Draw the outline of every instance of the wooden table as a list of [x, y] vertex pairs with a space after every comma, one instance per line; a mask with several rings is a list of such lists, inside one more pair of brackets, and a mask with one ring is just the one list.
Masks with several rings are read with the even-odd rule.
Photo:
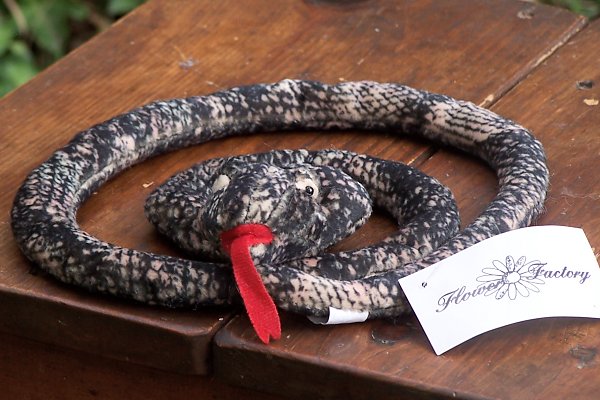
[[[9, 212], [14, 193], [25, 174], [81, 129], [154, 99], [203, 94], [231, 86], [293, 78], [327, 81], [360, 80], [396, 81], [480, 103], [532, 129], [547, 148], [553, 181], [545, 215], [538, 223], [582, 226], [595, 249], [600, 248], [600, 184], [594, 176], [600, 161], [600, 106], [587, 106], [582, 100], [600, 97], [599, 46], [600, 25], [558, 9], [515, 1], [456, 0], [452, 2], [368, 0], [350, 1], [319, 0], [190, 2], [153, 0], [144, 5], [22, 87], [0, 100], [2, 178], [0, 196], [0, 327], [4, 346], [0, 346], [0, 394], [7, 398], [185, 398], [192, 396], [271, 398], [253, 389], [289, 397], [399, 398], [404, 397], [515, 398], [593, 398], [600, 390], [595, 359], [600, 338], [600, 322], [580, 319], [548, 319], [517, 324], [478, 337], [440, 357], [435, 356], [414, 316], [392, 323], [380, 321], [337, 327], [314, 326], [301, 317], [283, 314], [283, 339], [268, 346], [260, 345], [240, 310], [222, 309], [191, 311], [153, 308], [88, 294], [55, 282], [42, 274], [33, 274], [13, 242], [9, 227]], [[83, 228], [105, 240], [140, 249], [171, 254], [180, 254], [155, 233], [143, 216], [143, 200], [153, 187], [178, 170], [207, 158], [281, 148], [343, 148], [410, 163], [439, 178], [455, 192], [465, 225], [475, 217], [496, 192], [496, 178], [481, 163], [459, 154], [388, 134], [316, 133], [259, 134], [249, 138], [230, 138], [161, 156], [133, 168], [107, 184], [85, 204], [77, 217]], [[394, 226], [385, 216], [380, 215], [338, 247], [362, 246], [386, 235]], [[597, 84], [590, 90], [577, 89], [576, 81], [594, 80]]]

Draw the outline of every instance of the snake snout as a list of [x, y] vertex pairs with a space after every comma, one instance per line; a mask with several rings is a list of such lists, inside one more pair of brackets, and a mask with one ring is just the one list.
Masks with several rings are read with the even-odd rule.
[[251, 224], [264, 224], [269, 225], [269, 221], [273, 221], [272, 216], [285, 207], [285, 199], [289, 197], [284, 188], [281, 188], [274, 185], [267, 187], [262, 186], [253, 181], [252, 177], [239, 176], [231, 180], [229, 186], [221, 192], [215, 193], [214, 203], [208, 213], [207, 218], [215, 217], [215, 222], [221, 231], [226, 231], [240, 225]]
[[[214, 232], [212, 237], [217, 238], [228, 232], [233, 232], [247, 226], [260, 225], [275, 233], [282, 230], [281, 217], [289, 214], [288, 208], [295, 206], [290, 200], [292, 192], [296, 190], [293, 186], [294, 179], [290, 177], [290, 171], [270, 164], [262, 163], [239, 163], [234, 160], [230, 160], [222, 166], [211, 182], [211, 191], [207, 204], [199, 218], [199, 223], [205, 231]], [[252, 255], [257, 263], [277, 261], [278, 256], [283, 252], [276, 250], [282, 246], [282, 241], [276, 239], [267, 249], [261, 245], [252, 249]], [[284, 221], [284, 228], [288, 228], [289, 221]]]
[[274, 239], [269, 245], [256, 246], [251, 251], [255, 263], [277, 263], [289, 259], [290, 255], [303, 255], [315, 252], [320, 246], [315, 246], [315, 239], [322, 231], [325, 220], [319, 207], [319, 185], [313, 180], [295, 170], [262, 164], [245, 165], [243, 171], [226, 168], [220, 172], [228, 177], [218, 176], [214, 179], [212, 204], [206, 208], [205, 217], [220, 235], [234, 230], [238, 227], [249, 225], [263, 225], [272, 232]]

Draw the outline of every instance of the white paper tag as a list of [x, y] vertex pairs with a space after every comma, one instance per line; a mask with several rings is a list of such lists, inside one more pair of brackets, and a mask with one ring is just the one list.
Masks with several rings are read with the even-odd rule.
[[363, 322], [367, 319], [369, 314], [367, 311], [363, 312], [344, 310], [329, 307], [329, 316], [327, 319], [318, 317], [309, 316], [308, 319], [312, 322], [316, 324], [326, 325], [343, 324], [350, 323]]
[[435, 351], [439, 355], [465, 341], [482, 333], [517, 322], [544, 317], [565, 316], [600, 318], [600, 270], [595, 256], [583, 231], [578, 228], [559, 226], [538, 226], [515, 230], [485, 240], [425, 269], [403, 278], [399, 282]]

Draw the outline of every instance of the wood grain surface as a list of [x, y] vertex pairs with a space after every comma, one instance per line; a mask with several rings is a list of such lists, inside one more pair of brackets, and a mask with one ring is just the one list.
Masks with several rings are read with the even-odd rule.
[[[216, 371], [238, 385], [234, 374], [252, 373], [252, 378], [245, 376], [245, 382], [262, 383], [252, 386], [261, 389], [284, 388], [282, 392], [295, 393], [300, 397], [317, 395], [334, 398], [340, 393], [351, 398], [395, 398], [404, 394], [412, 398], [529, 399], [596, 399], [600, 390], [597, 353], [600, 348], [600, 321], [575, 318], [552, 318], [529, 321], [498, 329], [475, 338], [440, 356], [434, 354], [417, 320], [411, 315], [395, 323], [379, 321], [363, 324], [359, 327], [314, 327], [297, 317], [284, 319], [284, 339], [270, 347], [255, 345], [243, 317], [237, 317], [217, 335]], [[542, 140], [547, 152], [551, 174], [551, 186], [545, 213], [537, 223], [576, 226], [584, 229], [597, 257], [600, 256], [600, 181], [597, 176], [600, 160], [600, 106], [589, 100], [600, 99], [600, 22], [596, 22], [574, 37], [529, 76], [495, 104], [493, 110], [530, 128]], [[494, 174], [479, 162], [456, 152], [441, 150], [421, 165], [422, 170], [437, 177], [451, 188], [458, 200], [464, 225], [473, 220], [495, 194], [497, 186]], [[579, 81], [592, 80], [591, 89], [583, 89]], [[280, 385], [263, 384], [267, 377]], [[302, 376], [293, 381], [285, 376]], [[265, 365], [259, 369], [250, 366]]]
[[[22, 87], [0, 100], [1, 139], [0, 154], [0, 331], [52, 344], [181, 373], [201, 374], [208, 372], [210, 342], [216, 331], [233, 315], [230, 309], [183, 311], [148, 307], [90, 294], [59, 284], [40, 273], [31, 273], [31, 265], [21, 256], [10, 234], [9, 213], [13, 196], [25, 175], [77, 132], [114, 115], [153, 100], [202, 94], [232, 86], [290, 78], [321, 80], [332, 83], [347, 80], [395, 81], [488, 105], [510, 90], [582, 27], [586, 21], [561, 10], [514, 1], [457, 0], [452, 2], [367, 0], [351, 1], [250, 0], [246, 1], [176, 1], [156, 0], [150, 1]], [[168, 254], [181, 254], [157, 235], [143, 217], [143, 200], [152, 188], [176, 171], [207, 158], [281, 148], [343, 148], [392, 159], [419, 164], [435, 151], [427, 144], [403, 139], [394, 135], [351, 132], [328, 133], [316, 132], [262, 135], [221, 140], [155, 158], [129, 170], [103, 187], [86, 203], [77, 217], [82, 227], [102, 239], [125, 246]], [[308, 360], [302, 368], [311, 368], [328, 353], [353, 352], [361, 364], [369, 345], [386, 352], [369, 338], [377, 325], [387, 333], [389, 327], [376, 323], [337, 328], [317, 328], [292, 315], [284, 317], [284, 336], [291, 335], [295, 345], [284, 339], [258, 357], [253, 364], [231, 362], [221, 375], [263, 365], [279, 351]], [[224, 356], [229, 350], [247, 352], [257, 347], [244, 318], [238, 318], [224, 336], [231, 335], [227, 347], [218, 347], [216, 352]], [[394, 227], [380, 215], [342, 246], [361, 246], [382, 237]], [[429, 357], [429, 349], [416, 329], [409, 347]], [[227, 377], [238, 384], [249, 384], [238, 374]], [[290, 385], [281, 384], [279, 389], [285, 392]], [[334, 361], [343, 371], [346, 364]]]
[[88, 354], [73, 350], [67, 350], [50, 345], [0, 333], [0, 366], [0, 398], [10, 400], [65, 400], [69, 399], [80, 400], [188, 400], [193, 399], [228, 400], [233, 399], [256, 400], [278, 400], [282, 397], [229, 386], [212, 377], [177, 374], [100, 356], [92, 357]]

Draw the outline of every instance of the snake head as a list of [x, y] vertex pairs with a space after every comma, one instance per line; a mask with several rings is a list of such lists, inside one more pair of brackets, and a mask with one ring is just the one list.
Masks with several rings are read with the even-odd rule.
[[160, 231], [170, 237], [185, 250], [218, 258], [226, 258], [219, 239], [221, 234], [241, 225], [258, 224], [267, 226], [273, 234], [273, 242], [267, 245], [257, 245], [252, 248], [252, 255], [256, 263], [275, 263], [316, 254], [353, 232], [367, 220], [372, 210], [371, 200], [365, 188], [342, 171], [328, 166], [315, 166], [305, 160], [309, 153], [305, 151], [300, 151], [302, 161], [289, 155], [299, 152], [279, 151], [260, 156], [243, 156], [200, 164], [181, 174], [177, 175], [151, 195], [146, 206], [147, 215]]

